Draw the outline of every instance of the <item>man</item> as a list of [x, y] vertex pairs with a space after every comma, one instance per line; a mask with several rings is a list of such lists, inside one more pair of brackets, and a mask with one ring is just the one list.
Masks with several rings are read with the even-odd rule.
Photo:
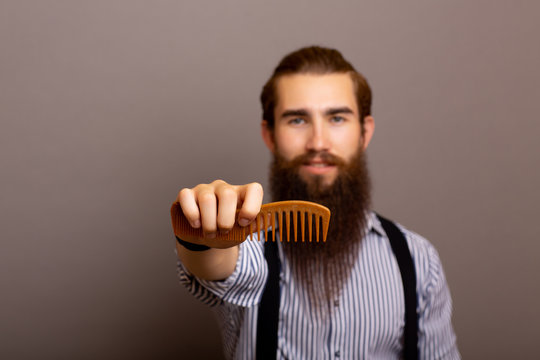
[[[335, 50], [310, 46], [291, 53], [282, 60], [260, 94], [263, 109], [262, 138], [273, 155], [270, 184], [273, 200], [309, 200], [328, 206], [332, 214], [327, 243], [278, 243], [279, 271], [279, 308], [277, 323], [277, 358], [282, 359], [398, 359], [403, 351], [405, 305], [402, 278], [388, 236], [379, 219], [370, 209], [369, 181], [364, 154], [374, 132], [374, 120], [371, 114], [371, 91], [365, 79]], [[194, 245], [181, 239], [177, 244], [180, 281], [200, 300], [215, 307], [222, 329], [226, 358], [255, 359], [256, 349], [258, 308], [269, 276], [264, 243], [255, 241], [245, 241], [224, 249], [212, 242], [218, 232], [225, 232], [236, 223], [244, 227], [251, 222], [259, 211], [263, 196], [262, 186], [255, 183], [237, 186], [219, 180], [179, 191], [177, 199], [191, 226], [203, 229], [205, 236]], [[459, 357], [451, 322], [451, 299], [437, 252], [424, 238], [400, 226], [414, 263], [418, 320], [418, 357], [425, 359], [455, 359]]]

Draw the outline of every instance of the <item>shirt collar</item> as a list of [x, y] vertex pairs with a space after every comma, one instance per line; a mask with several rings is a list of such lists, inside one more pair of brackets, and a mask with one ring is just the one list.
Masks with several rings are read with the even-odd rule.
[[382, 226], [379, 220], [376, 215], [374, 211], [368, 211], [366, 215], [367, 219], [366, 226], [366, 234], [370, 232], [370, 231], [374, 231], [380, 235], [381, 236], [386, 236], [386, 234], [382, 227]]

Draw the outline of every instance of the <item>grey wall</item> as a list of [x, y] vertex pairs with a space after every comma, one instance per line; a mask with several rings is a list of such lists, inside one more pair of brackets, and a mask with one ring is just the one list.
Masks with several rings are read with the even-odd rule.
[[540, 88], [539, 3], [531, 1], [334, 1], [213, 1], [1, 1], [0, 6], [0, 222], [0, 359], [127, 359], [220, 358], [220, 336], [209, 310], [194, 300], [176, 283], [174, 244], [167, 211], [179, 188], [219, 178], [235, 183], [266, 182], [268, 155], [259, 137], [260, 111], [258, 101], [260, 88], [282, 55], [298, 47], [315, 43], [339, 48], [373, 84], [376, 133], [368, 154], [375, 184], [375, 208], [431, 239], [440, 252], [455, 303], [454, 323], [462, 355], [470, 359], [535, 358], [540, 330], [539, 231], [540, 174], [538, 145]]

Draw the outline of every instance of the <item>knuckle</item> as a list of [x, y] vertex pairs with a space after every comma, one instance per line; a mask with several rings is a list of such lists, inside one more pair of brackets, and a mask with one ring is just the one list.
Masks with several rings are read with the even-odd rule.
[[206, 203], [215, 201], [215, 195], [213, 192], [205, 191], [206, 192], [201, 192], [198, 197], [199, 204], [201, 202]]
[[225, 187], [221, 189], [220, 190], [220, 194], [219, 192], [220, 197], [227, 199], [232, 199], [237, 197], [237, 194], [235, 190], [231, 187]]
[[178, 194], [178, 200], [183, 200], [190, 196], [192, 194], [192, 190], [188, 188], [184, 188], [180, 190]]
[[203, 183], [196, 185], [193, 189], [193, 191], [198, 193], [205, 190], [210, 189], [212, 188], [210, 184]]
[[261, 184], [257, 182], [253, 182], [249, 184], [248, 183], [248, 187], [252, 190], [263, 192], [263, 188]]
[[211, 185], [215, 187], [220, 187], [224, 185], [228, 185], [229, 184], [224, 181], [225, 180], [218, 179], [216, 180], [215, 180], [209, 185]]

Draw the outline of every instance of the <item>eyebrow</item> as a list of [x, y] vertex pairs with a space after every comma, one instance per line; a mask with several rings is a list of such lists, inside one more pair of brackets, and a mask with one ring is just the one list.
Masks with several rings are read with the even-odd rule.
[[[353, 110], [348, 107], [345, 106], [343, 107], [330, 108], [325, 111], [325, 116], [340, 114], [354, 114]], [[309, 112], [307, 110], [303, 109], [291, 109], [285, 111], [281, 114], [281, 118], [284, 118], [294, 116], [309, 116]]]
[[307, 116], [309, 115], [308, 111], [307, 111], [303, 109], [290, 109], [292, 110], [288, 110], [284, 111], [281, 115], [281, 118], [284, 118], [294, 116]]
[[345, 107], [332, 108], [328, 109], [325, 113], [325, 115], [345, 114], [354, 114], [354, 112], [349, 107], [343, 106]]

